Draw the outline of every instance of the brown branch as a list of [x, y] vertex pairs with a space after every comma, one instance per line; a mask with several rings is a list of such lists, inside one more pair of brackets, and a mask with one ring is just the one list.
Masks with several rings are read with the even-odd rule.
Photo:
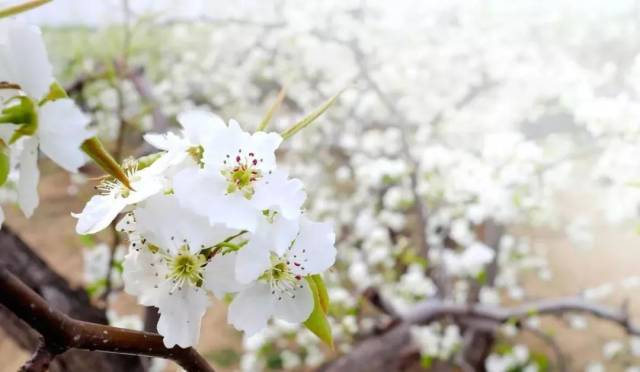
[[48, 371], [50, 363], [54, 359], [56, 354], [49, 349], [43, 341], [42, 343], [36, 350], [29, 361], [28, 361], [21, 367], [20, 372], [44, 372]]
[[[105, 311], [92, 305], [86, 291], [80, 288], [74, 288], [62, 277], [50, 268], [45, 261], [41, 258], [5, 224], [0, 231], [0, 265], [4, 265], [44, 299], [52, 307], [60, 310], [74, 318], [95, 323], [107, 324]], [[51, 372], [81, 371], [130, 372], [142, 372], [144, 369], [140, 358], [133, 356], [101, 353], [97, 354], [88, 351], [76, 349], [67, 352], [53, 361], [49, 367]], [[37, 349], [41, 344], [41, 336], [7, 309], [0, 305], [0, 326], [6, 333], [20, 348], [30, 351]]]
[[628, 313], [624, 308], [616, 309], [590, 302], [578, 297], [560, 298], [534, 301], [511, 307], [505, 307], [477, 304], [471, 305], [433, 299], [425, 301], [417, 305], [409, 312], [404, 315], [401, 322], [387, 332], [376, 337], [370, 337], [354, 347], [351, 352], [320, 368], [321, 371], [340, 372], [344, 371], [357, 372], [389, 371], [394, 369], [398, 362], [396, 351], [410, 341], [410, 329], [412, 325], [427, 324], [446, 318], [461, 324], [474, 320], [500, 324], [512, 321], [518, 323], [531, 316], [545, 315], [560, 316], [569, 313], [584, 313], [600, 319], [614, 323], [623, 328], [628, 335], [640, 336], [640, 327], [630, 321]]
[[73, 348], [95, 351], [166, 358], [174, 361], [187, 371], [215, 371], [193, 347], [184, 349], [177, 347], [169, 349], [165, 347], [161, 336], [156, 334], [124, 329], [76, 320], [52, 308], [49, 304], [4, 267], [0, 267], [0, 303], [19, 317], [42, 336], [47, 349], [55, 356]]

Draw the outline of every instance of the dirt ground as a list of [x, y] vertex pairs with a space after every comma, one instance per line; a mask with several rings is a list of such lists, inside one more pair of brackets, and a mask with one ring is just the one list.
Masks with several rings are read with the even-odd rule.
[[[548, 257], [554, 276], [550, 281], [545, 282], [533, 277], [526, 279], [533, 298], [573, 295], [585, 289], [607, 283], [614, 284], [615, 295], [606, 299], [605, 303], [618, 306], [625, 300], [629, 300], [631, 316], [640, 322], [640, 296], [639, 289], [626, 290], [619, 283], [626, 278], [640, 273], [640, 237], [634, 233], [634, 226], [612, 227], [604, 224], [594, 206], [587, 203], [595, 191], [581, 190], [562, 196], [563, 209], [569, 215], [585, 215], [595, 219], [596, 224], [594, 245], [589, 249], [573, 247], [567, 238], [559, 232], [546, 229], [522, 232], [530, 235], [534, 249]], [[44, 168], [40, 189], [41, 204], [32, 219], [27, 221], [15, 207], [5, 207], [8, 223], [48, 262], [75, 285], [82, 285], [82, 266], [81, 243], [74, 231], [74, 220], [68, 213], [81, 210], [83, 203], [91, 194], [92, 190], [88, 187], [81, 189], [78, 195], [68, 195], [69, 177], [47, 163]], [[569, 357], [572, 371], [582, 370], [592, 360], [602, 358], [601, 341], [605, 335], [621, 338], [623, 334], [619, 328], [589, 319], [589, 325], [594, 327], [586, 331], [570, 330], [563, 322], [543, 320], [541, 329], [558, 337], [559, 344]], [[203, 323], [201, 343], [198, 348], [206, 355], [211, 356], [212, 351], [238, 347], [240, 340], [239, 335], [225, 323], [225, 305], [217, 303], [208, 313]], [[29, 355], [16, 347], [12, 341], [0, 331], [0, 372], [16, 371]], [[122, 312], [134, 312], [136, 308], [133, 300], [125, 295], [116, 308]], [[532, 340], [532, 344], [538, 350], [549, 350], [541, 341]], [[623, 370], [619, 365], [608, 370], [614, 371]]]

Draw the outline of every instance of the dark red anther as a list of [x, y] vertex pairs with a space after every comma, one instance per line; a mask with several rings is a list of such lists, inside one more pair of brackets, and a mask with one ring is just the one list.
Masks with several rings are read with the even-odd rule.
[[296, 275], [295, 277], [297, 280], [301, 280], [301, 276], [300, 275]]
[[249, 154], [250, 157], [253, 157], [254, 155], [253, 151], [252, 153], [251, 151]]
[[299, 267], [301, 264], [297, 262], [294, 262], [294, 265]]
[[240, 162], [241, 159], [240, 156], [236, 156], [236, 162]]
[[255, 159], [252, 161], [253, 165], [257, 165], [258, 161]]

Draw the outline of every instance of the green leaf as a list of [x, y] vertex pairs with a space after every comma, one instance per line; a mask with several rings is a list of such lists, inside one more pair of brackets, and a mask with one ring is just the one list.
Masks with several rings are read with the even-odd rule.
[[0, 10], [0, 18], [10, 17], [15, 15], [32, 9], [45, 4], [53, 0], [30, 0], [23, 3], [8, 7]]
[[312, 123], [313, 122], [333, 105], [340, 95], [344, 90], [342, 90], [335, 95], [329, 99], [314, 111], [295, 124], [284, 131], [281, 135], [284, 140], [289, 138]]
[[115, 270], [119, 273], [122, 274], [124, 270], [123, 261], [121, 260], [114, 260], [112, 265], [114, 270]]
[[267, 127], [271, 121], [274, 114], [279, 108], [284, 100], [285, 96], [286, 87], [284, 85], [277, 95], [276, 99], [263, 118], [256, 131], [264, 131]]
[[68, 95], [64, 88], [57, 82], [55, 82], [50, 85], [50, 89], [48, 93], [42, 100], [40, 103], [40, 105], [50, 101], [54, 101], [58, 99], [68, 98]]
[[322, 277], [320, 274], [316, 274], [309, 277], [313, 280], [316, 286], [319, 297], [320, 304], [324, 314], [328, 314], [329, 308], [330, 303], [327, 289]]
[[211, 360], [220, 367], [227, 368], [233, 367], [239, 363], [241, 358], [240, 354], [236, 351], [227, 347], [226, 349], [214, 350], [206, 354], [206, 357]]
[[314, 307], [312, 312], [308, 319], [303, 323], [306, 327], [332, 349], [333, 349], [333, 341], [331, 329], [325, 313], [322, 308], [319, 291], [314, 279], [307, 277], [306, 279], [309, 286], [312, 291], [314, 298]]
[[103, 279], [99, 279], [92, 283], [87, 286], [85, 290], [89, 296], [89, 297], [93, 297], [99, 294], [100, 293], [106, 288], [107, 280], [106, 278], [101, 278]]
[[34, 134], [38, 127], [38, 117], [36, 103], [28, 97], [24, 96], [16, 96], [10, 99], [12, 100], [16, 100], [19, 102], [9, 106], [2, 110], [0, 117], [0, 123], [9, 123], [19, 125], [18, 129], [15, 130], [9, 142], [10, 145], [23, 136], [30, 136]]
[[96, 244], [96, 242], [92, 235], [79, 235], [79, 237], [80, 241], [83, 246], [91, 248], [95, 246]]
[[107, 173], [118, 180], [128, 188], [132, 190], [130, 183], [126, 174], [122, 168], [108, 152], [97, 137], [93, 137], [84, 141], [80, 148], [89, 156]]
[[4, 141], [0, 140], [0, 186], [6, 183], [10, 170], [10, 165], [9, 150], [7, 146]]
[[546, 372], [550, 370], [551, 370], [551, 368], [549, 360], [547, 356], [541, 353], [533, 352], [530, 359], [537, 365], [538, 369], [538, 371], [542, 372]]
[[136, 159], [137, 165], [137, 169], [140, 170], [144, 169], [150, 166], [162, 156], [166, 152], [156, 152], [158, 153], [154, 153], [140, 157]]
[[483, 270], [479, 272], [476, 277], [476, 282], [477, 280], [478, 284], [482, 285], [486, 284], [488, 279], [488, 275], [486, 270]]
[[429, 369], [432, 365], [433, 363], [433, 359], [432, 357], [428, 355], [423, 355], [425, 356], [422, 356], [420, 361], [421, 367], [425, 369]]

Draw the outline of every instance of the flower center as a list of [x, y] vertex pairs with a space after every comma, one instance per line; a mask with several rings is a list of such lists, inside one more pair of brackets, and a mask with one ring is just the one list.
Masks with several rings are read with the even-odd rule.
[[291, 262], [286, 256], [282, 258], [272, 253], [271, 258], [271, 267], [262, 274], [259, 279], [268, 282], [270, 286], [272, 295], [280, 301], [284, 295], [294, 299], [296, 290], [304, 286], [298, 282], [302, 280], [302, 276], [294, 273], [291, 269], [291, 265], [299, 266], [295, 262]]
[[238, 191], [242, 193], [245, 198], [251, 199], [255, 191], [253, 186], [256, 181], [262, 177], [262, 173], [258, 166], [259, 162], [262, 162], [262, 159], [257, 159], [253, 152], [249, 152], [247, 156], [242, 155], [242, 151], [241, 148], [232, 160], [231, 155], [227, 154], [226, 159], [222, 162], [225, 166], [222, 171], [222, 175], [227, 179], [228, 185], [226, 190], [228, 194]]
[[203, 146], [199, 145], [197, 146], [188, 147], [187, 152], [194, 160], [194, 161], [200, 165], [203, 165], [203, 159], [202, 161], [204, 150]]
[[[112, 177], [107, 177], [98, 184], [95, 188], [99, 192], [104, 195], [111, 195], [115, 198], [125, 198], [129, 197], [131, 190], [120, 182], [120, 181]], [[136, 161], [131, 159], [126, 159], [123, 164], [123, 169], [128, 179], [132, 182], [139, 180], [138, 169], [138, 165]]]
[[168, 256], [166, 259], [170, 271], [167, 275], [168, 279], [172, 280], [176, 287], [181, 288], [186, 282], [198, 287], [203, 283], [203, 269], [207, 262], [206, 258], [200, 254], [191, 254], [186, 246], [183, 246], [175, 257]]

